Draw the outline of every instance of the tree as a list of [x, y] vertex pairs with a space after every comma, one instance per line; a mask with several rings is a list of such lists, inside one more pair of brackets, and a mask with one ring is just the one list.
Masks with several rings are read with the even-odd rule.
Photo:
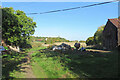
[[2, 9], [0, 5], [0, 29], [2, 29]]
[[86, 44], [89, 45], [93, 45], [94, 43], [94, 37], [90, 37], [86, 40]]
[[102, 36], [103, 37], [102, 33], [104, 29], [105, 26], [103, 25], [102, 27], [101, 25], [95, 33], [94, 36], [94, 43], [100, 45], [102, 45], [102, 38], [103, 40]]
[[120, 19], [120, 16], [117, 18]]
[[35, 21], [34, 23], [33, 20], [29, 17], [27, 17], [25, 13], [23, 11], [17, 10], [18, 11], [13, 10], [13, 8], [12, 7], [8, 8], [2, 8], [2, 15], [3, 13], [2, 18], [2, 39], [7, 43], [5, 44], [17, 46], [19, 45], [20, 46], [24, 44], [27, 44], [27, 42], [31, 35], [34, 34], [36, 25]]

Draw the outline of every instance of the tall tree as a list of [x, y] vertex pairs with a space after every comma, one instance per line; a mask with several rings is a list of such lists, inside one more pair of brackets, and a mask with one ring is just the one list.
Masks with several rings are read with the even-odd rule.
[[94, 43], [97, 44], [102, 45], [102, 41], [103, 37], [102, 39], [103, 35], [102, 32], [103, 32], [105, 25], [102, 26], [101, 25], [95, 33], [94, 36]]
[[3, 13], [2, 20], [2, 38], [7, 44], [12, 45], [16, 45], [14, 46], [18, 45], [25, 44], [30, 37], [30, 35], [34, 34], [36, 25], [35, 21], [34, 23], [33, 20], [29, 17], [27, 17], [25, 13], [22, 11], [18, 10], [16, 11], [12, 9], [14, 8], [9, 7], [11, 8], [2, 8], [2, 15]]

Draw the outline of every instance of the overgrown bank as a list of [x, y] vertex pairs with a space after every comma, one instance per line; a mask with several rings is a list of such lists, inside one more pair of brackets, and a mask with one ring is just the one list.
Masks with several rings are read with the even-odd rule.
[[47, 78], [77, 78], [75, 77], [82, 78], [113, 78], [118, 77], [118, 59], [117, 54], [118, 56], [118, 51], [113, 51], [110, 53], [94, 52], [93, 52], [88, 51], [80, 53], [82, 52], [69, 51], [64, 53], [54, 52], [47, 49], [40, 49], [40, 50], [36, 52], [31, 55], [32, 57], [32, 63], [34, 72], [37, 76], [39, 78], [41, 77], [39, 71], [41, 71], [42, 70], [38, 68], [41, 67], [43, 69], [45, 74], [43, 75]]
[[20, 70], [22, 69], [21, 64], [27, 62], [27, 59], [25, 57], [28, 55], [25, 53], [19, 53], [12, 51], [10, 52], [12, 53], [7, 54], [9, 53], [4, 53], [2, 56], [2, 79], [5, 80], [6, 80], [6, 78], [12, 79], [15, 78], [23, 78], [26, 77], [22, 74], [25, 73]]
[[[38, 47], [30, 49], [26, 52], [30, 52], [32, 53], [30, 56], [30, 64], [27, 64], [31, 66], [33, 73], [36, 77], [37, 78], [114, 78], [118, 77], [118, 52], [119, 51], [115, 50], [109, 53], [99, 52], [93, 51], [88, 51], [90, 49], [87, 49], [87, 51], [81, 52], [80, 51], [72, 50], [61, 53], [56, 51], [52, 51], [48, 49], [45, 47]], [[26, 53], [14, 53], [10, 54], [4, 54], [3, 57], [3, 78], [26, 78], [24, 70], [26, 68], [21, 66], [23, 63], [27, 62], [28, 59], [25, 57], [29, 55]]]

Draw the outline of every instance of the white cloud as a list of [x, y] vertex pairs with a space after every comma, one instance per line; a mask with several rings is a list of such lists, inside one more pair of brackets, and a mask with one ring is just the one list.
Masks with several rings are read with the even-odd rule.
[[112, 1], [114, 0], [1, 0], [1, 2], [103, 2]]

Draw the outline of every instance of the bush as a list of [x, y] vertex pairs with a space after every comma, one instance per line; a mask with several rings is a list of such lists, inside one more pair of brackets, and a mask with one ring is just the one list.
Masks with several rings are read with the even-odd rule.
[[102, 33], [104, 29], [105, 26], [100, 26], [96, 32], [95, 31], [94, 38], [94, 43], [100, 45], [102, 45], [102, 40], [103, 36]]
[[93, 37], [89, 37], [86, 41], [86, 44], [89, 45], [96, 45], [102, 47], [102, 42], [103, 34], [102, 34], [105, 26], [103, 25], [104, 26], [100, 26], [95, 33]]
[[82, 41], [78, 41], [80, 42], [84, 42], [85, 43], [87, 41], [80, 40]]
[[89, 45], [93, 45], [94, 43], [94, 37], [90, 37], [86, 40], [86, 44]]

